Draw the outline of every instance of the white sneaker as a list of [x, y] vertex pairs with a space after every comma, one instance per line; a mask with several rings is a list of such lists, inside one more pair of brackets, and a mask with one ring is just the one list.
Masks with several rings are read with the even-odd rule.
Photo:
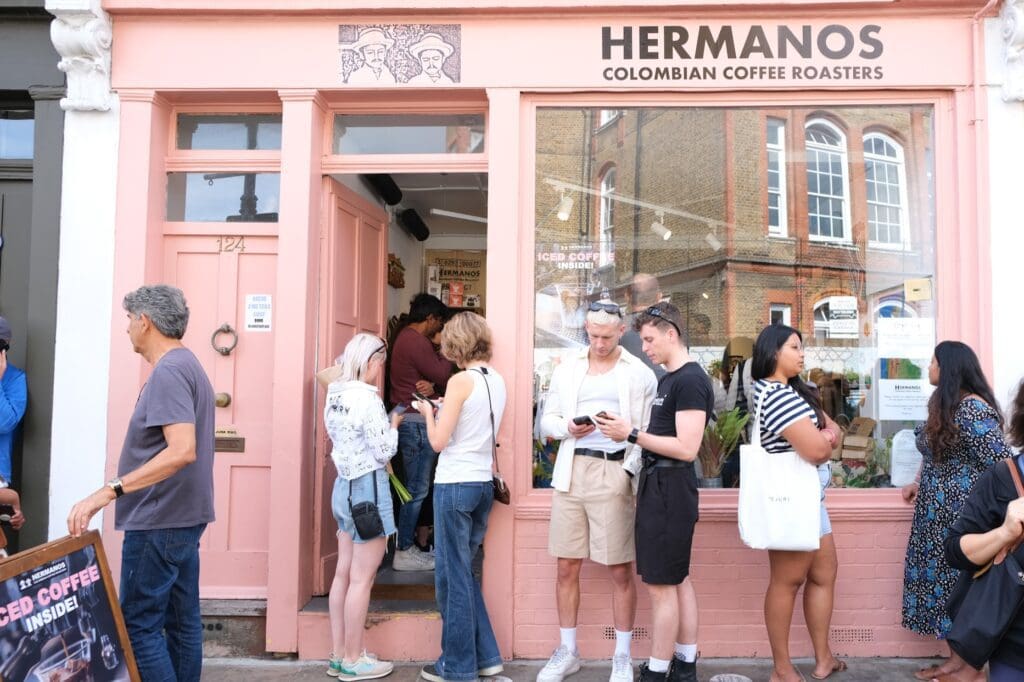
[[619, 654], [612, 657], [612, 671], [608, 682], [633, 682], [634, 677], [631, 657], [627, 654]]
[[578, 653], [573, 653], [566, 647], [560, 645], [553, 653], [551, 657], [539, 673], [536, 679], [537, 682], [560, 682], [567, 676], [575, 673], [579, 671], [581, 667], [581, 662]]
[[391, 662], [380, 661], [374, 656], [367, 655], [365, 652], [356, 662], [349, 664], [341, 661], [339, 672], [336, 677], [340, 680], [346, 682], [355, 682], [361, 680], [377, 679], [391, 674], [394, 666]]
[[393, 560], [392, 567], [394, 571], [432, 571], [435, 567], [435, 559], [430, 555], [423, 552], [414, 545], [405, 550], [400, 550], [396, 549]]

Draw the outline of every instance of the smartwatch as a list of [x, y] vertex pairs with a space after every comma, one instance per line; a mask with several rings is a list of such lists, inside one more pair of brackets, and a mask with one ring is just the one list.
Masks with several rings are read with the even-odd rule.
[[631, 431], [629, 435], [627, 436], [627, 440], [629, 443], [636, 444], [638, 439], [639, 434], [639, 430], [634, 427]]
[[107, 482], [106, 486], [113, 490], [116, 498], [120, 498], [124, 493], [122, 482], [120, 478], [114, 478]]

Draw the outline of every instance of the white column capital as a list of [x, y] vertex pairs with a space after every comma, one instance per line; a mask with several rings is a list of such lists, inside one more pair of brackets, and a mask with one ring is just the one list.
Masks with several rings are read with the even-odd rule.
[[112, 32], [110, 17], [101, 7], [100, 0], [46, 0], [45, 9], [55, 17], [51, 24], [51, 39], [61, 59], [57, 67], [67, 74], [67, 97], [61, 100], [61, 107], [67, 111], [109, 111], [111, 104], [111, 88], [110, 75]]

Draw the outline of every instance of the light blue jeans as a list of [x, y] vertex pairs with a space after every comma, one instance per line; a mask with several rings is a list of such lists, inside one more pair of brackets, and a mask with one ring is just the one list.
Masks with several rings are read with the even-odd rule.
[[437, 604], [443, 620], [442, 637], [442, 652], [437, 662], [437, 671], [446, 680], [454, 681], [475, 680], [479, 669], [496, 665], [502, 660], [482, 596], [480, 585], [474, 577], [472, 567], [473, 559], [480, 547], [487, 528], [487, 521], [493, 502], [493, 483], [488, 481], [444, 484], [435, 484], [433, 501], [435, 544], [435, 583]]

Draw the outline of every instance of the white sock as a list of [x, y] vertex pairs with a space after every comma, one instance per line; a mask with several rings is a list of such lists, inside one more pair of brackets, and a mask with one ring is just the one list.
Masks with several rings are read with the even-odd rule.
[[618, 631], [616, 628], [615, 633], [616, 643], [614, 656], [624, 655], [628, 656], [630, 653], [632, 631]]
[[660, 673], [664, 672], [668, 672], [670, 664], [670, 660], [656, 659], [658, 658], [650, 657], [648, 664], [648, 669], [652, 672]]
[[571, 652], [575, 654], [577, 651], [577, 645], [576, 641], [577, 630], [574, 626], [573, 628], [560, 628], [561, 645], [567, 648]]
[[697, 644], [683, 644], [675, 643], [675, 656], [685, 662], [695, 662], [697, 655]]

